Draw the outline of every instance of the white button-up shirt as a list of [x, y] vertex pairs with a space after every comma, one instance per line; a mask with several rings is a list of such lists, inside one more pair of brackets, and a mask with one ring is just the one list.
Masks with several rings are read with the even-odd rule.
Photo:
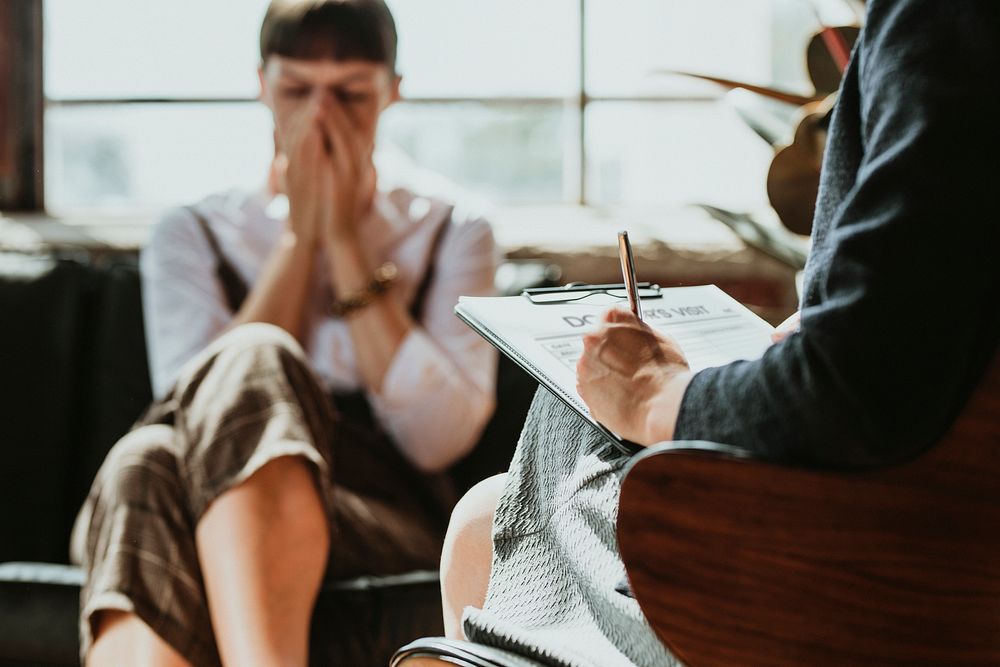
[[[377, 417], [406, 455], [421, 461], [428, 450], [447, 454], [452, 461], [474, 446], [495, 405], [496, 354], [493, 348], [452, 313], [460, 295], [491, 295], [497, 258], [492, 231], [485, 219], [433, 199], [421, 197], [403, 189], [377, 193], [372, 215], [360, 226], [361, 237], [373, 267], [392, 260], [400, 272], [392, 293], [407, 304], [411, 303], [425, 272], [435, 234], [441, 224], [446, 224], [420, 321], [402, 341], [388, 369], [379, 392], [365, 391]], [[203, 231], [189, 210], [177, 209], [168, 213], [155, 229], [141, 256], [144, 317], [154, 395], [163, 397], [177, 377], [181, 367], [228, 327], [233, 319], [215, 272], [216, 258]], [[207, 220], [225, 256], [249, 286], [253, 285], [277, 241], [284, 225], [279, 201], [272, 201], [264, 194], [233, 191], [208, 197], [194, 207]], [[314, 370], [331, 391], [353, 391], [362, 387], [347, 323], [329, 316], [327, 309], [333, 296], [324, 261], [318, 263], [304, 346]]]

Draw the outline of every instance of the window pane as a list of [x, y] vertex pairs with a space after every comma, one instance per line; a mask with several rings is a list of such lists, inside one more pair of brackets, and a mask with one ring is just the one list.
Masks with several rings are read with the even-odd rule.
[[819, 8], [824, 20], [830, 22], [850, 22], [854, 16], [840, 0], [700, 0], [587, 0], [587, 82], [589, 93], [600, 96], [650, 94], [701, 94], [716, 91], [717, 87], [682, 78], [651, 74], [658, 69], [682, 70], [779, 86], [795, 91], [812, 92], [805, 70], [805, 45], [819, 24], [810, 2]]
[[150, 2], [143, 0], [45, 0], [45, 40], [46, 94], [53, 99], [84, 98], [115, 98], [195, 96], [220, 97], [254, 97], [257, 92], [256, 68], [259, 60], [257, 42], [259, 26], [268, 0], [171, 0], [167, 2]]
[[410, 160], [421, 167], [438, 173], [465, 189], [498, 203], [557, 203], [562, 200], [565, 154], [572, 154], [573, 111], [565, 111], [561, 105], [537, 104], [524, 106], [488, 105], [471, 103], [425, 104], [399, 104], [384, 117], [382, 128], [383, 138], [388, 139]]
[[[174, 0], [154, 3], [131, 0], [46, 0], [46, 93], [51, 99], [163, 97], [255, 97], [259, 28], [268, 0]], [[400, 34], [399, 68], [404, 74], [404, 93], [411, 96], [562, 96], [571, 94], [578, 79], [578, 4], [576, 0], [476, 0], [390, 0]]]
[[263, 183], [272, 153], [272, 123], [267, 109], [257, 104], [202, 105], [170, 104], [53, 108], [46, 113], [46, 175], [47, 207], [55, 213], [72, 209], [152, 210], [193, 202], [214, 191], [232, 187], [254, 188]]
[[412, 97], [497, 96], [569, 96], [578, 85], [579, 43], [578, 0], [390, 0], [389, 4], [396, 18], [400, 37], [399, 67], [404, 77], [404, 94]]
[[[159, 104], [88, 107], [55, 107], [46, 114], [46, 183], [48, 208], [55, 213], [85, 209], [148, 211], [195, 201], [211, 192], [233, 187], [253, 188], [263, 184], [272, 151], [272, 123], [266, 108], [256, 104]], [[416, 186], [427, 184], [426, 170], [437, 172], [453, 183], [495, 203], [552, 203], [562, 201], [565, 155], [574, 117], [559, 105], [532, 105], [525, 107], [492, 106], [470, 103], [433, 105], [404, 103], [391, 110], [383, 119], [378, 163], [385, 182]]]
[[808, 42], [820, 30], [820, 18], [825, 25], [859, 25], [860, 14], [855, 13], [849, 3], [857, 4], [856, 0], [812, 0], [806, 3], [799, 0], [773, 0], [773, 29], [772, 44], [773, 62], [772, 69], [774, 82], [788, 82], [789, 89], [799, 87], [811, 93], [814, 88], [806, 71], [805, 53]]
[[588, 186], [590, 202], [603, 205], [622, 204], [627, 205], [709, 203], [742, 211], [758, 209], [766, 204], [766, 174], [773, 153], [770, 147], [739, 120], [733, 111], [718, 103], [592, 103], [587, 114]]

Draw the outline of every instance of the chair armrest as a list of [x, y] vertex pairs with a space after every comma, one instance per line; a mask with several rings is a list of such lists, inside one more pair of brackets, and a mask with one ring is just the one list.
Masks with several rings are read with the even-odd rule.
[[[378, 656], [385, 661], [401, 643], [415, 636], [441, 631], [438, 571], [415, 571], [392, 576], [371, 576], [325, 582], [315, 610], [318, 620], [313, 639], [315, 652], [325, 664], [370, 664]], [[79, 567], [42, 563], [0, 562], [0, 666], [32, 664], [58, 666], [79, 664], [78, 618], [80, 590], [86, 576]], [[348, 629], [347, 636], [332, 632], [331, 628]]]
[[889, 664], [1000, 664], [1000, 440], [993, 420], [989, 439], [970, 456], [949, 456], [949, 448], [939, 448], [913, 463], [891, 469], [839, 474], [796, 469], [734, 456], [740, 452], [708, 443], [674, 443], [655, 447], [636, 457], [625, 474], [619, 508], [618, 541], [632, 588], [647, 618], [666, 645], [688, 665]]

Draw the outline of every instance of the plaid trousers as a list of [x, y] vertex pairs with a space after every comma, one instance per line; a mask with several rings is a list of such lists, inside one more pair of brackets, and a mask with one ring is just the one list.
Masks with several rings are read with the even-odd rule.
[[195, 544], [195, 526], [212, 501], [277, 457], [298, 456], [313, 470], [330, 526], [331, 546], [327, 577], [338, 579], [367, 574], [393, 574], [415, 569], [436, 569], [454, 495], [444, 477], [419, 474], [377, 426], [354, 418], [323, 390], [295, 339], [275, 326], [251, 323], [223, 335], [185, 367], [170, 394], [152, 408], [110, 451], [76, 520], [71, 545], [73, 559], [88, 573], [81, 595], [81, 653], [85, 656], [93, 641], [95, 613], [108, 609], [135, 614], [194, 666], [220, 665]]

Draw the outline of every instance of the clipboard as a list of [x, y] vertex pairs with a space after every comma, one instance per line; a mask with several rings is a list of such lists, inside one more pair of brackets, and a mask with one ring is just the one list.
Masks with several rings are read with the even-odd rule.
[[[517, 365], [580, 417], [586, 421], [599, 432], [622, 454], [630, 457], [642, 450], [643, 447], [618, 436], [605, 426], [595, 420], [587, 413], [582, 412], [572, 399], [558, 383], [501, 336], [463, 310], [460, 304], [455, 307], [455, 315]], [[535, 288], [535, 290], [524, 290], [521, 296], [528, 297], [527, 293], [533, 291], [537, 294], [568, 293], [587, 291], [588, 285], [579, 284], [552, 288]], [[605, 286], [593, 285], [600, 288]]]
[[[569, 303], [585, 299], [598, 294], [608, 294], [620, 299], [627, 294], [627, 286], [623, 283], [599, 284], [571, 283], [563, 286], [555, 287], [529, 288], [522, 291], [521, 295], [536, 305], [548, 305], [562, 303]], [[659, 285], [647, 282], [639, 282], [635, 284], [642, 300], [662, 298], [662, 290]]]
[[[575, 284], [563, 287], [526, 290], [518, 297], [461, 297], [455, 308], [458, 317], [602, 434], [622, 454], [631, 456], [642, 449], [641, 445], [627, 441], [594, 419], [576, 389], [576, 362], [583, 349], [582, 336], [599, 326], [601, 314], [610, 307], [624, 303], [624, 284], [599, 285]], [[645, 323], [674, 337], [686, 355], [693, 371], [742, 359], [758, 358], [771, 343], [772, 327], [717, 287], [710, 285], [662, 289], [649, 283], [642, 283], [639, 288], [650, 291], [641, 301]]]

